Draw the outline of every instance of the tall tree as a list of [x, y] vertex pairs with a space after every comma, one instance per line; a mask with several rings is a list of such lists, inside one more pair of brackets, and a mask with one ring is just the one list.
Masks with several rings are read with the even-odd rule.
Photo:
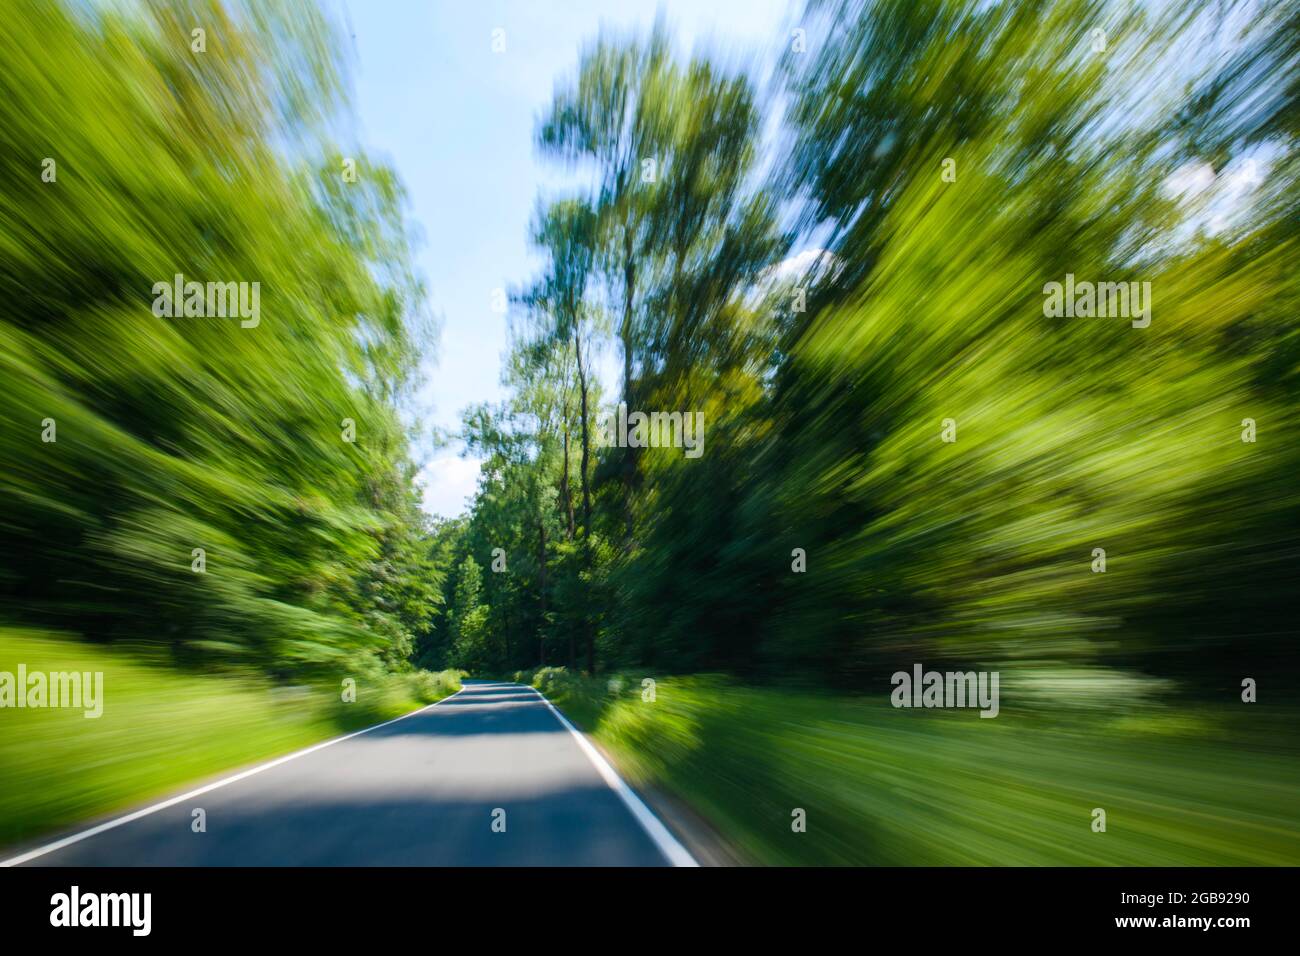
[[[642, 337], [637, 310], [640, 260], [645, 251], [644, 219], [647, 197], [657, 182], [670, 120], [667, 111], [672, 68], [668, 36], [661, 23], [656, 25], [646, 41], [622, 41], [604, 35], [582, 55], [576, 82], [559, 90], [539, 126], [537, 139], [543, 153], [574, 163], [588, 160], [597, 166], [596, 209], [601, 237], [601, 260], [621, 308], [618, 330], [623, 359], [622, 402], [634, 408], [638, 353]], [[625, 449], [622, 464], [625, 536], [631, 539], [636, 471], [635, 454]]]

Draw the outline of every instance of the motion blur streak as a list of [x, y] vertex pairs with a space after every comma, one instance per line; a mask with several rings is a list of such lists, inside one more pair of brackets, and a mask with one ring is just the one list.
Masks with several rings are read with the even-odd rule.
[[[435, 606], [441, 572], [428, 561], [406, 435], [397, 413], [432, 325], [410, 269], [402, 190], [389, 171], [331, 147], [329, 132], [348, 123], [336, 33], [313, 5], [295, 2], [94, 4], [6, 1], [0, 38], [0, 476], [3, 487], [0, 615], [18, 630], [0, 635], [3, 667], [81, 659], [50, 633], [133, 650], [150, 668], [107, 660], [103, 727], [88, 735], [60, 725], [58, 713], [0, 711], [1, 843], [20, 835], [32, 819], [57, 821], [167, 783], [281, 750], [331, 731], [315, 725], [315, 712], [339, 703], [341, 680], [350, 675], [362, 688], [350, 724], [392, 715], [408, 704], [450, 692], [436, 681], [389, 686]], [[201, 283], [260, 283], [260, 322], [244, 329], [238, 317], [155, 317], [153, 287], [179, 274]], [[292, 700], [266, 700], [259, 673], [305, 689], [327, 680], [309, 718]], [[179, 756], [206, 732], [230, 734], [213, 766]], [[164, 667], [223, 671], [223, 679], [188, 683], [180, 696]], [[345, 158], [356, 159], [356, 182], [344, 181]], [[270, 727], [252, 717], [265, 712], [285, 718]], [[354, 422], [355, 441], [344, 440], [345, 418]]]
[[[690, 801], [746, 860], [818, 863], [1300, 864], [1294, 584], [1300, 545], [1300, 336], [1300, 5], [1257, 2], [809, 0], [770, 77], [678, 45], [669, 26], [588, 41], [536, 124], [536, 149], [583, 184], [540, 203], [532, 236], [543, 272], [514, 294], [506, 401], [469, 408], [462, 437], [484, 466], [469, 515], [432, 525], [419, 513], [404, 417], [431, 329], [396, 176], [335, 144], [352, 130], [339, 29], [315, 6], [296, 2], [85, 4], [7, 0], [0, 37], [0, 459], [0, 669], [105, 671], [102, 720], [61, 711], [0, 711], [3, 842], [324, 735], [324, 723], [377, 718], [455, 690], [462, 670], [530, 679], [633, 770]], [[914, 668], [1000, 674], [998, 715], [889, 707], [890, 674]], [[259, 319], [154, 316], [152, 287], [179, 275], [199, 283], [260, 284]], [[703, 451], [602, 445], [599, 424], [615, 405], [708, 421]], [[1143, 305], [1050, 307], [1051, 285], [1140, 289]], [[603, 395], [591, 362], [602, 347], [620, 358], [620, 394]], [[183, 754], [198, 728], [220, 741], [184, 765], [140, 756]], [[338, 706], [348, 679], [362, 707]]]
[[[669, 36], [602, 37], [587, 47], [537, 127], [540, 152], [594, 171], [587, 192], [543, 206], [535, 236], [547, 266], [525, 295], [508, 403], [472, 410], [465, 427], [487, 463], [469, 522], [443, 531], [457, 562], [445, 590], [456, 626], [434, 628], [455, 666], [542, 669], [532, 676], [649, 779], [685, 795], [755, 859], [817, 863], [1297, 863], [1296, 629], [1288, 606], [1299, 542], [1297, 361], [1300, 14], [1294, 4], [883, 1], [811, 3], [780, 43], [779, 97], [765, 103], [760, 82], [674, 50]], [[583, 380], [583, 353], [606, 341], [624, 358], [620, 400], [630, 408], [703, 411], [710, 434], [698, 461], [657, 448], [594, 448], [588, 516], [587, 407], [602, 397]], [[921, 664], [942, 671], [1001, 673], [1000, 715], [964, 728], [955, 712], [889, 710], [889, 675]], [[1075, 302], [1053, 317], [1049, 291], [1069, 278], [1070, 289], [1138, 289], [1142, 302]], [[639, 697], [645, 676], [719, 670], [749, 683], [664, 681], [652, 707]], [[511, 575], [479, 573], [493, 546], [512, 554]], [[648, 186], [626, 157], [657, 157]], [[624, 673], [584, 683], [575, 667]], [[778, 154], [754, 163], [770, 127]], [[1112, 814], [1108, 831], [1090, 829], [1096, 808]], [[808, 831], [792, 832], [792, 809], [807, 810]]]

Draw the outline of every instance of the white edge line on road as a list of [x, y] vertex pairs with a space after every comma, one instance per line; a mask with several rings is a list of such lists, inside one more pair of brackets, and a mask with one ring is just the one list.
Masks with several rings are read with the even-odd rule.
[[463, 685], [461, 690], [440, 700], [398, 717], [291, 753], [223, 779], [122, 816], [0, 862], [0, 867], [16, 866], [136, 820], [232, 783], [240, 781], [298, 758], [422, 713], [459, 694], [464, 690]]
[[698, 867], [699, 863], [671, 833], [651, 810], [623, 780], [609, 763], [581, 732], [537, 689], [528, 687], [536, 693], [560, 722], [573, 736], [580, 747], [612, 790], [616, 793], [671, 865], [679, 867]]

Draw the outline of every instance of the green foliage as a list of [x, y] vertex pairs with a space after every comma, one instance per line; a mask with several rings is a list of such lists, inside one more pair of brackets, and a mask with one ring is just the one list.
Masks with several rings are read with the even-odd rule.
[[488, 641], [488, 607], [481, 601], [482, 583], [482, 572], [473, 557], [466, 555], [457, 568], [454, 595], [448, 611], [450, 647], [449, 656], [454, 666], [474, 672], [481, 672], [492, 663]]
[[[653, 704], [632, 693], [612, 691], [607, 681], [566, 676], [545, 693], [609, 750], [633, 784], [672, 790], [710, 820], [726, 840], [748, 860], [773, 865], [1156, 866], [1295, 865], [1300, 858], [1291, 795], [1299, 782], [1293, 710], [1278, 706], [1245, 719], [1232, 705], [1148, 712], [1141, 718], [1099, 713], [1052, 720], [1014, 709], [986, 722], [967, 711], [897, 711], [885, 699], [747, 688], [718, 676], [659, 679]], [[1108, 835], [1092, 833], [1090, 812], [1099, 805], [1108, 811]], [[792, 830], [794, 809], [806, 811], [806, 831]], [[1255, 738], [1249, 748], [1239, 745], [1244, 734]]]
[[[314, 5], [294, 2], [147, 4], [128, 13], [110, 4], [89, 10], [18, 0], [6, 8], [0, 64], [0, 378], [7, 401], [0, 422], [0, 478], [6, 503], [0, 571], [0, 615], [82, 634], [97, 641], [161, 644], [185, 664], [251, 664], [276, 674], [321, 667], [337, 671], [369, 656], [402, 670], [441, 600], [441, 568], [431, 560], [399, 408], [410, 392], [415, 361], [430, 332], [420, 287], [411, 276], [402, 189], [390, 172], [359, 157], [357, 182], [344, 182], [341, 156], [325, 132], [348, 118], [337, 35]], [[153, 313], [154, 285], [185, 280], [260, 284], [260, 321], [248, 328], [236, 318], [159, 318]], [[207, 23], [207, 51], [191, 50], [191, 22]], [[194, 548], [206, 552], [206, 573], [192, 570]], [[56, 441], [42, 442], [45, 421], [54, 422]], [[355, 422], [355, 441], [344, 440], [345, 420]], [[54, 161], [52, 181], [42, 180], [46, 157]]]
[[[571, 349], [574, 315], [596, 314], [586, 333], [623, 353], [622, 399], [636, 409], [704, 412], [705, 454], [688, 460], [678, 448], [591, 448], [592, 517], [580, 521], [580, 547], [549, 535], [547, 576], [488, 590], [493, 621], [514, 623], [510, 668], [540, 663], [533, 639], [571, 621], [595, 652], [549, 658], [588, 670], [641, 666], [886, 691], [890, 672], [918, 660], [1004, 666], [1024, 674], [1108, 674], [1116, 689], [1133, 680], [1234, 697], [1243, 675], [1293, 658], [1286, 595], [1299, 518], [1296, 386], [1297, 231], [1296, 14], [1273, 10], [1251, 25], [1227, 57], [1187, 57], [1242, 13], [1194, 3], [1147, 6], [1078, 0], [971, 5], [943, 0], [828, 0], [807, 5], [808, 48], [784, 55], [782, 153], [760, 181], [754, 160], [770, 111], [751, 79], [699, 58], [679, 60], [665, 31], [624, 39], [603, 35], [585, 51], [538, 127], [541, 151], [592, 171], [589, 191], [543, 208], [538, 234], [548, 262], [528, 303], [537, 321], [519, 349]], [[497, 420], [496, 440], [532, 450], [486, 478], [469, 524], [484, 528], [510, 488], [531, 481], [553, 490], [564, 475], [540, 449], [567, 414], [517, 413], [534, 393], [573, 388], [575, 369], [561, 361], [520, 363], [512, 412]], [[1070, 274], [1082, 281], [1151, 283], [1151, 322], [1046, 315], [1044, 288]], [[1226, 191], [1249, 158], [1261, 164], [1259, 183], [1237, 190], [1226, 213], [1176, 189], [1194, 163], [1211, 163]], [[490, 541], [513, 555], [537, 553], [530, 514], [549, 521], [551, 496], [531, 495], [510, 522], [493, 520]], [[1089, 681], [1046, 682], [1064, 707]], [[643, 182], [638, 162], [656, 157], [658, 177]], [[1107, 573], [1092, 573], [1094, 548], [1107, 551]], [[1245, 418], [1261, 429], [1255, 443], [1241, 440]], [[792, 568], [795, 548], [806, 554], [806, 572]], [[1091, 24], [1108, 34], [1095, 50]]]
[[404, 675], [411, 697], [424, 703], [432, 703], [461, 690], [461, 679], [465, 671], [450, 669], [439, 672], [420, 670]]

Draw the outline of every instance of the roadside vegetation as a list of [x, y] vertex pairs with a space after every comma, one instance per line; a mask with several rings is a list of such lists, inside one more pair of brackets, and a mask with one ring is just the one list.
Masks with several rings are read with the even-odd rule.
[[20, 663], [30, 672], [102, 672], [106, 699], [100, 717], [86, 717], [83, 709], [46, 707], [5, 710], [0, 752], [0, 848], [9, 847], [77, 823], [132, 806], [188, 786], [411, 711], [458, 691], [460, 672], [390, 674], [381, 669], [351, 675], [356, 684], [355, 702], [343, 702], [339, 683], [271, 681], [257, 671], [179, 672], [163, 656], [141, 648], [133, 652], [90, 645], [53, 634], [0, 628], [0, 672], [15, 673]]
[[[1066, 714], [1013, 706], [991, 721], [967, 711], [897, 711], [883, 695], [846, 695], [746, 686], [720, 674], [661, 678], [655, 682], [654, 700], [645, 699], [644, 674], [631, 672], [592, 679], [551, 668], [513, 675], [540, 690], [604, 748], [630, 783], [668, 792], [694, 809], [748, 862], [773, 865], [1290, 866], [1300, 859], [1300, 833], [1294, 825], [1300, 769], [1293, 708], [1269, 707], [1248, 717], [1232, 706], [1076, 710]], [[1092, 831], [1092, 811], [1100, 806], [1107, 814], [1106, 833]], [[804, 813], [804, 831], [793, 828], [798, 810]]]

